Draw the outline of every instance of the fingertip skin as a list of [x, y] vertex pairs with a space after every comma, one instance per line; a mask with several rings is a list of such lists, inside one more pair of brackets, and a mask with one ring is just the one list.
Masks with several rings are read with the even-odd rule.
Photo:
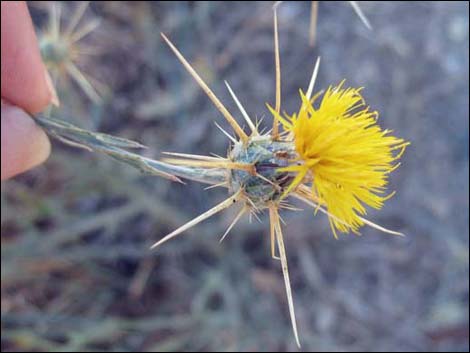
[[19, 108], [12, 106], [2, 105], [1, 112], [1, 181], [23, 172], [41, 163], [46, 160], [50, 153], [50, 143], [48, 138], [44, 132], [33, 120], [28, 114]]
[[45, 67], [41, 59], [37, 39], [29, 12], [25, 1], [1, 1], [1, 94], [3, 98], [15, 105], [21, 107], [29, 113], [36, 113], [43, 110], [51, 101], [52, 95], [46, 81], [46, 74]]

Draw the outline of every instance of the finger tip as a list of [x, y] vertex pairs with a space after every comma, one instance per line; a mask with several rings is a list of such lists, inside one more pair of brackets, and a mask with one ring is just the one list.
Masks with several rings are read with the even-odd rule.
[[51, 148], [49, 139], [42, 129], [37, 126], [31, 117], [19, 108], [8, 106], [2, 106], [1, 133], [1, 179], [3, 180], [28, 170], [42, 163], [48, 158]]
[[58, 102], [55, 91], [42, 61], [34, 28], [26, 3], [22, 1], [2, 2], [1, 43], [1, 87], [2, 97], [16, 105], [31, 113], [36, 113], [41, 111], [51, 103]]

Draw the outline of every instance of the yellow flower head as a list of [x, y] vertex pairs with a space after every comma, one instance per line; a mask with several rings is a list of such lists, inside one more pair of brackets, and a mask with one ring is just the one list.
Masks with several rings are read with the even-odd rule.
[[[379, 209], [390, 195], [385, 194], [388, 174], [399, 165], [396, 161], [400, 158], [408, 143], [390, 135], [390, 131], [381, 129], [377, 124], [377, 112], [370, 112], [360, 93], [361, 89], [343, 88], [343, 83], [327, 89], [320, 102], [316, 102], [322, 92], [311, 98], [321, 58], [316, 61], [306, 96], [300, 91], [302, 102], [299, 112], [291, 116], [283, 117], [279, 114], [281, 107], [281, 77], [276, 5], [274, 9], [274, 40], [276, 88], [274, 109], [268, 106], [274, 116], [272, 128], [269, 132], [259, 131], [259, 124], [253, 121], [227, 82], [226, 86], [251, 131], [247, 133], [171, 41], [162, 33], [163, 38], [178, 59], [199, 85], [235, 132], [236, 138], [218, 126], [230, 140], [227, 157], [169, 152], [164, 153], [169, 157], [162, 160], [154, 160], [126, 150], [142, 146], [138, 143], [113, 136], [87, 131], [61, 121], [43, 117], [36, 120], [52, 134], [69, 144], [108, 154], [145, 172], [178, 181], [182, 178], [209, 184], [208, 188], [221, 187], [228, 189], [230, 196], [218, 204], [179, 227], [153, 244], [152, 248], [158, 247], [207, 219], [229, 208], [240, 206], [239, 211], [221, 238], [223, 240], [241, 217], [248, 214], [256, 217], [259, 212], [268, 210], [270, 223], [269, 232], [272, 258], [280, 261], [284, 280], [291, 324], [296, 343], [300, 347], [280, 213], [282, 209], [294, 209], [285, 197], [290, 196], [328, 215], [333, 233], [352, 231], [357, 233], [359, 228], [365, 224], [387, 233], [398, 235], [404, 235], [380, 226], [362, 217], [366, 212], [365, 205]], [[285, 132], [279, 133], [279, 120], [284, 128]]]
[[316, 109], [314, 105], [321, 93], [310, 99], [300, 92], [302, 104], [298, 113], [286, 118], [278, 117], [285, 129], [291, 133], [299, 158], [295, 163], [281, 170], [298, 174], [285, 194], [287, 194], [306, 179], [311, 181], [312, 195], [316, 198], [318, 203], [326, 206], [330, 214], [330, 224], [336, 238], [336, 230], [343, 232], [352, 231], [356, 233], [365, 221], [360, 217], [366, 213], [364, 204], [380, 210], [384, 201], [394, 194], [384, 195], [389, 173], [398, 167], [396, 160], [400, 158], [406, 147], [409, 143], [390, 135], [390, 131], [381, 129], [377, 122], [378, 113], [369, 109], [360, 93], [361, 89], [343, 88], [344, 81], [337, 86], [328, 88]]

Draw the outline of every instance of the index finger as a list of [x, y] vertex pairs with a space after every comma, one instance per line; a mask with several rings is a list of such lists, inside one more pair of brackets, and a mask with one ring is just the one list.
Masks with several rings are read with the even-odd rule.
[[1, 1], [1, 96], [11, 103], [18, 106], [31, 113], [36, 113], [42, 110], [50, 103], [52, 95], [48, 85], [46, 76], [47, 72], [40, 56], [37, 39], [34, 30], [31, 18], [27, 7], [25, 1]]

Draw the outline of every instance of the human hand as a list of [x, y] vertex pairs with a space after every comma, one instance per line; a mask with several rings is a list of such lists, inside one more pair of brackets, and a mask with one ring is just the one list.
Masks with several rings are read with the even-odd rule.
[[1, 181], [30, 169], [43, 162], [48, 156], [50, 152], [50, 144], [46, 135], [34, 122], [29, 114], [37, 113], [43, 110], [51, 103], [58, 103], [57, 96], [49, 75], [41, 59], [36, 36], [28, 9], [24, 1], [1, 1], [1, 95], [2, 99], [1, 110]]

